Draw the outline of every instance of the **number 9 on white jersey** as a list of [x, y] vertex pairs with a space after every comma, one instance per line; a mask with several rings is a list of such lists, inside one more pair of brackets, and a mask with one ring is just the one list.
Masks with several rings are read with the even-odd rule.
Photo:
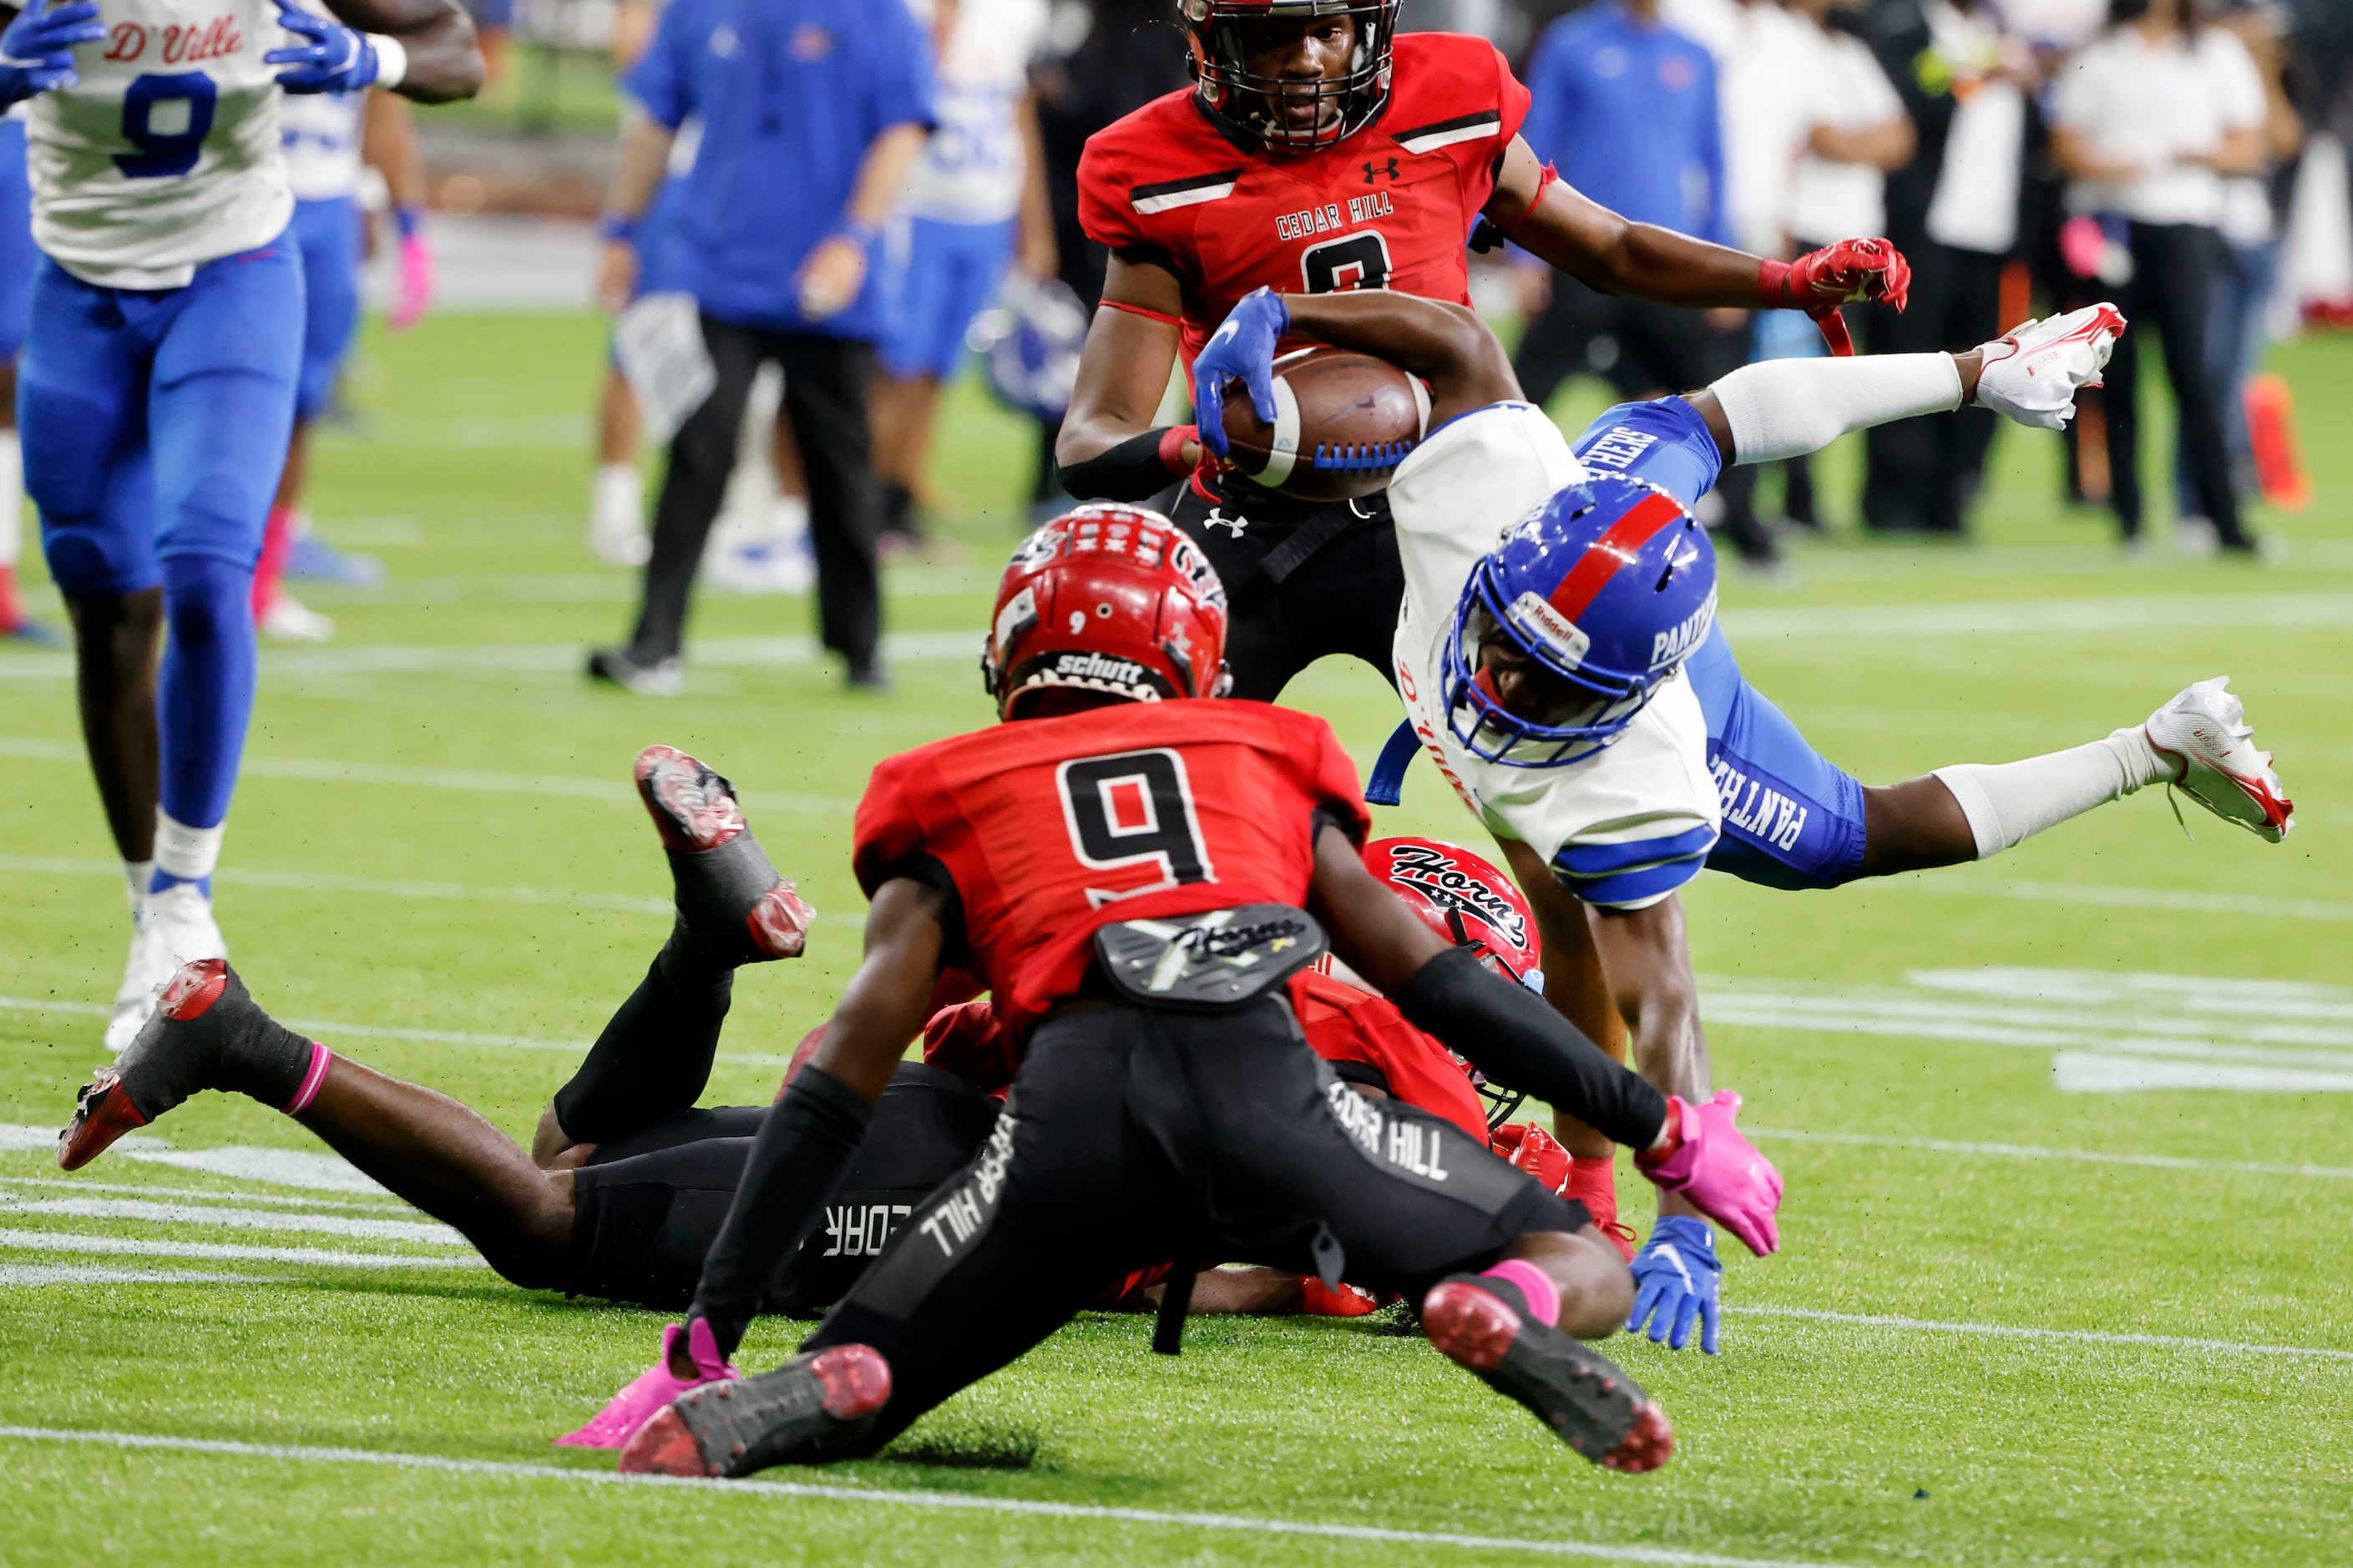
[[290, 42], [271, 0], [99, 0], [106, 38], [75, 50], [79, 85], [40, 95], [29, 105], [28, 157], [37, 244], [75, 277], [101, 287], [162, 289], [185, 286], [197, 265], [267, 244], [285, 227], [292, 208], [281, 153], [276, 69], [262, 56]]

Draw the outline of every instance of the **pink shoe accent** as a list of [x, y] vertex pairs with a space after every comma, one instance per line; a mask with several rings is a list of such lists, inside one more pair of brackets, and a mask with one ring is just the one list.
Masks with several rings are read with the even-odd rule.
[[227, 973], [227, 961], [218, 957], [185, 962], [174, 973], [161, 994], [158, 1009], [166, 1017], [181, 1022], [201, 1017], [226, 990]]
[[1519, 1289], [1526, 1301], [1531, 1314], [1547, 1326], [1557, 1324], [1560, 1308], [1558, 1286], [1539, 1268], [1525, 1259], [1513, 1258], [1504, 1260], [1483, 1271], [1482, 1276], [1509, 1282]]
[[[553, 1440], [557, 1445], [619, 1450], [682, 1393], [708, 1383], [736, 1379], [740, 1372], [719, 1357], [707, 1321], [697, 1319], [689, 1336], [689, 1346], [700, 1376], [681, 1380], [670, 1371], [670, 1355], [681, 1331], [677, 1324], [666, 1325], [658, 1361], [612, 1397], [582, 1428]], [[698, 1458], [696, 1469], [664, 1473], [703, 1474]], [[688, 1453], [693, 1452], [691, 1436], [687, 1440]]]
[[815, 909], [797, 895], [794, 882], [781, 879], [755, 905], [745, 920], [752, 941], [760, 950], [776, 958], [797, 957], [804, 950], [807, 931], [816, 914]]
[[1705, 1105], [1694, 1107], [1671, 1095], [1671, 1111], [1679, 1117], [1680, 1143], [1667, 1158], [1650, 1164], [1638, 1156], [1637, 1168], [1662, 1190], [1682, 1194], [1716, 1223], [1736, 1236], [1757, 1256], [1767, 1256], [1778, 1248], [1777, 1213], [1784, 1181], [1774, 1165], [1738, 1131], [1734, 1122], [1743, 1102], [1738, 1092], [1725, 1089]]
[[312, 1041], [311, 1061], [303, 1079], [294, 1097], [283, 1110], [287, 1115], [298, 1115], [307, 1109], [316, 1096], [334, 1058], [333, 1053], [322, 1044]]

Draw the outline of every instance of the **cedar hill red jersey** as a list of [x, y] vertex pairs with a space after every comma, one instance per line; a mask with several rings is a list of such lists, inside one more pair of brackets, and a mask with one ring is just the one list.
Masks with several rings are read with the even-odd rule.
[[1322, 719], [1261, 702], [1203, 699], [1128, 703], [1060, 717], [1011, 721], [892, 757], [874, 770], [855, 820], [854, 870], [869, 896], [893, 875], [936, 876], [923, 862], [937, 862], [959, 897], [965, 950], [955, 962], [987, 984], [1007, 1037], [1018, 1043], [1052, 1004], [1076, 994], [1091, 961], [1093, 931], [1117, 920], [1199, 912], [1253, 902], [1307, 903], [1318, 821], [1332, 820], [1360, 842], [1369, 824], [1355, 767]]
[[1308, 1043], [1318, 1056], [1335, 1064], [1344, 1080], [1372, 1083], [1394, 1098], [1447, 1119], [1482, 1145], [1489, 1138], [1484, 1105], [1461, 1064], [1436, 1039], [1410, 1025], [1389, 1000], [1311, 969], [1293, 976], [1289, 984], [1293, 1007]]
[[1499, 51], [1482, 38], [1442, 33], [1414, 33], [1396, 37], [1390, 99], [1375, 122], [1327, 148], [1303, 153], [1236, 145], [1186, 89], [1154, 100], [1089, 138], [1079, 168], [1081, 221], [1090, 239], [1169, 267], [1184, 286], [1183, 357], [1187, 364], [1240, 298], [1261, 285], [1279, 292], [1320, 292], [1385, 287], [1435, 300], [1468, 304], [1467, 237], [1493, 190], [1493, 172], [1526, 115], [1530, 98]]

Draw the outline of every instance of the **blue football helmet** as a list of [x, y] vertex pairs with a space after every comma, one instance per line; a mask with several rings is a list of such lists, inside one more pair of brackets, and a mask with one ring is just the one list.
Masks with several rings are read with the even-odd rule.
[[1075, 383], [1080, 357], [1089, 322], [1088, 313], [1074, 291], [1058, 279], [1035, 280], [1008, 270], [992, 306], [975, 318], [966, 331], [966, 347], [982, 358], [987, 381], [991, 390], [1008, 408], [1057, 421], [1066, 413]]
[[[1715, 557], [1703, 525], [1672, 495], [1640, 479], [1599, 471], [1557, 493], [1506, 533], [1499, 546], [1476, 563], [1459, 602], [1446, 651], [1445, 700], [1451, 733], [1475, 757], [1514, 767], [1560, 767], [1590, 756], [1621, 735], [1646, 701], [1709, 634], [1716, 605]], [[1503, 706], [1482, 649], [1552, 676], [1558, 697], [1540, 712], [1514, 712]]]

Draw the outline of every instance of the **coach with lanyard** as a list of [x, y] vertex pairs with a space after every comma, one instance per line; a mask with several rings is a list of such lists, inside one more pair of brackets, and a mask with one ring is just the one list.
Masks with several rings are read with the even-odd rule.
[[628, 647], [593, 654], [588, 672], [643, 694], [673, 694], [683, 684], [679, 660], [692, 582], [731, 474], [744, 406], [759, 365], [773, 360], [785, 373], [785, 408], [807, 467], [823, 645], [845, 657], [851, 685], [880, 686], [876, 506], [865, 394], [876, 342], [888, 325], [875, 265], [879, 234], [934, 116], [930, 46], [904, 5], [857, 6], [845, 0], [673, 0], [648, 51], [622, 82], [642, 112], [626, 132], [607, 216], [599, 298], [616, 310], [628, 299], [638, 268], [633, 230], [659, 185], [675, 135], [690, 116], [702, 120], [702, 138], [675, 218], [683, 288], [694, 294], [716, 384], [675, 436], [657, 510], [639, 619]]

